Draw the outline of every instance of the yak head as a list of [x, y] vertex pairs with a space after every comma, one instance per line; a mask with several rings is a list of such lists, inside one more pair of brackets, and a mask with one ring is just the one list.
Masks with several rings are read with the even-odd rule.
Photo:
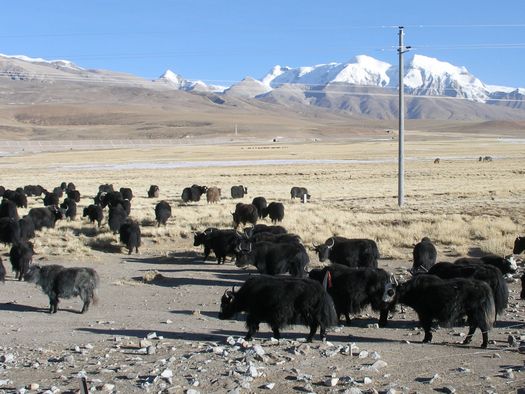
[[30, 265], [29, 269], [27, 271], [24, 276], [24, 281], [31, 283], [37, 283], [40, 281], [41, 273], [41, 267], [38, 265]]
[[222, 320], [232, 318], [235, 313], [234, 298], [235, 300], [235, 290], [233, 285], [232, 290], [226, 290], [221, 299], [221, 304], [218, 318]]
[[517, 236], [517, 237], [515, 240], [513, 250], [513, 254], [519, 254], [525, 251], [525, 236]]
[[235, 264], [238, 267], [245, 267], [251, 264], [255, 264], [254, 257], [254, 250], [253, 243], [247, 239], [242, 238], [238, 243], [235, 249], [235, 257], [236, 255]]
[[505, 268], [508, 272], [512, 273], [516, 272], [518, 268], [516, 258], [514, 255], [509, 255], [504, 257], [504, 262]]
[[195, 232], [194, 235], [194, 241], [193, 246], [199, 246], [204, 244], [208, 236], [215, 230], [217, 229], [213, 228], [208, 228], [202, 232]]
[[324, 244], [318, 245], [314, 244], [314, 250], [318, 255], [320, 263], [326, 261], [329, 257], [330, 253], [332, 249], [335, 244], [335, 239], [333, 238], [328, 239]]
[[384, 303], [391, 303], [395, 301], [396, 295], [396, 290], [398, 286], [398, 283], [394, 275], [391, 275], [388, 282], [385, 283], [385, 286], [383, 294], [382, 301]]

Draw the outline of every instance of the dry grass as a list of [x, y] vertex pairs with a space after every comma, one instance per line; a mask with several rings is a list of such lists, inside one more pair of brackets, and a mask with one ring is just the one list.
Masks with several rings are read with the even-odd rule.
[[[402, 210], [397, 207], [396, 165], [391, 163], [341, 164], [318, 164], [267, 166], [190, 168], [112, 171], [106, 170], [60, 170], [61, 164], [118, 163], [195, 159], [222, 160], [235, 153], [241, 158], [328, 158], [360, 158], [383, 159], [394, 156], [392, 143], [384, 142], [343, 145], [289, 145], [284, 149], [258, 152], [241, 146], [207, 147], [191, 147], [154, 151], [110, 151], [82, 154], [66, 153], [29, 156], [22, 161], [18, 157], [2, 159], [2, 164], [13, 170], [2, 178], [6, 187], [40, 183], [49, 189], [62, 181], [73, 181], [82, 195], [79, 210], [91, 203], [100, 183], [113, 183], [116, 187], [127, 186], [134, 190], [131, 216], [141, 224], [144, 243], [141, 253], [167, 256], [170, 252], [201, 251], [192, 246], [193, 232], [209, 227], [231, 228], [231, 214], [237, 201], [250, 202], [253, 197], [263, 195], [270, 201], [283, 201], [286, 209], [283, 225], [301, 236], [305, 244], [320, 242], [333, 235], [371, 238], [377, 241], [383, 258], [410, 261], [413, 244], [426, 235], [435, 242], [442, 260], [472, 252], [508, 254], [517, 233], [523, 232], [525, 184], [522, 171], [523, 156], [522, 147], [508, 144], [494, 144], [489, 151], [486, 141], [420, 142], [408, 147], [408, 152], [422, 160], [406, 161], [406, 205]], [[72, 222], [62, 221], [53, 229], [43, 231], [36, 240], [35, 248], [39, 255], [66, 255], [76, 260], [87, 257], [97, 260], [103, 259], [104, 253], [122, 253], [117, 238], [105, 226], [100, 230], [85, 221], [78, 219]], [[199, 203], [181, 204], [180, 195], [183, 188], [194, 183], [222, 187], [223, 199], [217, 204], [206, 205], [205, 199]], [[172, 204], [173, 216], [166, 227], [156, 227], [153, 208], [161, 198]], [[302, 204], [289, 198], [290, 186], [307, 186], [313, 197], [310, 203]], [[240, 201], [229, 199], [229, 187], [237, 184], [248, 185], [249, 195]], [[148, 199], [145, 194], [150, 184], [158, 184], [161, 190], [160, 199]], [[493, 163], [478, 163], [474, 158], [485, 153], [495, 155]], [[30, 206], [43, 206], [40, 198], [30, 198]], [[433, 164], [431, 159], [439, 155], [442, 159], [439, 165]], [[446, 159], [460, 156], [472, 159]]]

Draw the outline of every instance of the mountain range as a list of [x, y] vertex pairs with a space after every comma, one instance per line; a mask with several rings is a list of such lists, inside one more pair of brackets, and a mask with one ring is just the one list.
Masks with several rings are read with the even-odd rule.
[[[222, 116], [224, 120], [220, 127], [227, 123], [226, 119], [250, 116], [272, 118], [266, 125], [283, 123], [281, 119], [295, 119], [299, 122], [293, 129], [301, 129], [300, 124], [306, 119], [312, 130], [317, 130], [325, 122], [347, 122], [351, 119], [360, 124], [366, 121], [391, 121], [397, 119], [398, 103], [397, 91], [399, 70], [395, 66], [366, 55], [360, 55], [344, 63], [331, 63], [294, 68], [276, 65], [265, 75], [258, 79], [248, 76], [229, 87], [210, 85], [202, 81], [192, 81], [169, 70], [153, 81], [129, 74], [107, 70], [87, 69], [66, 60], [48, 60], [17, 56], [0, 55], [0, 104], [15, 128], [22, 122], [41, 125], [53, 124], [69, 114], [63, 110], [64, 106], [74, 106], [81, 112], [80, 119], [68, 119], [66, 123], [76, 124], [106, 122], [110, 115], [103, 113], [112, 105], [122, 109], [123, 105], [140, 107], [140, 113], [150, 119], [160, 110], [177, 118], [176, 125], [192, 124], [193, 120], [188, 123], [186, 114], [193, 113], [192, 118], [207, 124]], [[470, 121], [525, 121], [525, 88], [486, 85], [466, 69], [434, 58], [416, 54], [406, 60], [404, 73], [407, 119]], [[97, 117], [89, 117], [87, 107], [97, 108]], [[118, 112], [111, 122], [123, 121], [124, 117]], [[35, 105], [46, 106], [47, 111], [35, 112]], [[20, 109], [13, 115], [12, 106]], [[162, 124], [161, 129], [170, 128]]]

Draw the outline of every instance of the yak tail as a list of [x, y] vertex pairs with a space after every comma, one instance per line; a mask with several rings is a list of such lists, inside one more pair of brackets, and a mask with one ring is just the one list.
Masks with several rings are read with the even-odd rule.
[[501, 314], [508, 305], [508, 301], [509, 293], [507, 284], [502, 275], [497, 275], [497, 280], [493, 289], [494, 294], [494, 299], [496, 314]]
[[336, 313], [334, 304], [331, 296], [324, 290], [321, 300], [321, 322], [324, 327], [330, 327], [334, 326], [338, 324], [338, 317]]
[[487, 284], [483, 282], [482, 288], [484, 289], [483, 293], [480, 293], [479, 306], [475, 311], [476, 319], [478, 323], [481, 330], [486, 331], [492, 328], [493, 324], [495, 320], [496, 312], [495, 304], [491, 289]]

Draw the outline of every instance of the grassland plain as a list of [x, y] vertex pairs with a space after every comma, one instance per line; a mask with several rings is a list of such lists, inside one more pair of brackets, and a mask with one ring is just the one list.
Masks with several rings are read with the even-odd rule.
[[[437, 331], [434, 345], [423, 345], [411, 311], [394, 315], [389, 329], [376, 329], [368, 325], [376, 322], [374, 315], [363, 315], [353, 326], [335, 330], [330, 337], [331, 344], [314, 343], [310, 347], [295, 341], [306, 333], [298, 326], [285, 332], [286, 341], [274, 346], [265, 327], [256, 341], [266, 350], [266, 357], [250, 355], [249, 350], [226, 344], [227, 336], [242, 337], [244, 329], [241, 321], [223, 322], [216, 318], [220, 296], [228, 286], [240, 284], [253, 270], [243, 271], [230, 264], [202, 263], [201, 250], [192, 246], [193, 232], [212, 226], [229, 228], [235, 204], [260, 196], [286, 204], [283, 224], [289, 231], [299, 234], [307, 246], [333, 235], [376, 239], [381, 253], [380, 266], [401, 276], [411, 264], [412, 245], [426, 235], [437, 245], [439, 260], [451, 260], [460, 255], [488, 253], [510, 254], [515, 236], [524, 233], [525, 195], [525, 145], [507, 143], [494, 138], [419, 139], [406, 144], [406, 206], [397, 208], [397, 141], [367, 141], [346, 143], [192, 146], [149, 149], [40, 153], [1, 158], [2, 184], [10, 188], [36, 183], [50, 189], [63, 181], [75, 183], [82, 196], [79, 209], [91, 203], [100, 183], [112, 183], [117, 187], [132, 187], [134, 194], [131, 216], [141, 224], [144, 244], [139, 255], [127, 256], [107, 226], [97, 229], [84, 220], [60, 221], [55, 228], [39, 233], [35, 241], [36, 262], [95, 267], [102, 277], [99, 304], [83, 316], [72, 312], [80, 308], [78, 300], [63, 300], [61, 311], [52, 317], [44, 312], [47, 298], [32, 286], [14, 281], [10, 275], [0, 293], [1, 325], [6, 334], [0, 341], [2, 355], [14, 354], [14, 361], [2, 363], [0, 378], [7, 381], [0, 388], [7, 392], [37, 382], [43, 390], [54, 386], [63, 392], [78, 389], [78, 376], [87, 374], [91, 387], [122, 392], [170, 390], [179, 393], [192, 388], [202, 392], [257, 391], [270, 382], [278, 392], [317, 391], [343, 391], [352, 387], [366, 391], [394, 389], [403, 392], [429, 392], [451, 386], [459, 392], [512, 392], [525, 385], [522, 355], [507, 345], [508, 334], [523, 335], [524, 303], [518, 300], [518, 283], [512, 283], [510, 308], [491, 335], [490, 350], [479, 352], [477, 336], [472, 347], [457, 346], [462, 328], [444, 328]], [[223, 198], [218, 204], [180, 203], [181, 190], [194, 183], [221, 187]], [[153, 207], [162, 198], [173, 206], [173, 216], [166, 227], [155, 227]], [[308, 205], [289, 199], [290, 186], [306, 186], [313, 197]], [[156, 354], [142, 354], [139, 340], [154, 331], [164, 339], [153, 339]], [[229, 199], [229, 187], [239, 184], [247, 185], [249, 194], [241, 200]], [[389, 364], [378, 372], [368, 368], [375, 350]], [[343, 347], [352, 342], [370, 355], [362, 358], [347, 355]], [[146, 199], [146, 191], [152, 183], [160, 187], [160, 199]], [[30, 207], [42, 206], [41, 198], [29, 198]], [[335, 387], [324, 385], [332, 377], [341, 378]], [[259, 372], [254, 376], [246, 369], [250, 362]], [[492, 156], [492, 162], [478, 162], [478, 156]], [[173, 372], [173, 378], [161, 377], [167, 368]], [[310, 250], [311, 266], [320, 265]], [[266, 160], [281, 160], [277, 166]]]

